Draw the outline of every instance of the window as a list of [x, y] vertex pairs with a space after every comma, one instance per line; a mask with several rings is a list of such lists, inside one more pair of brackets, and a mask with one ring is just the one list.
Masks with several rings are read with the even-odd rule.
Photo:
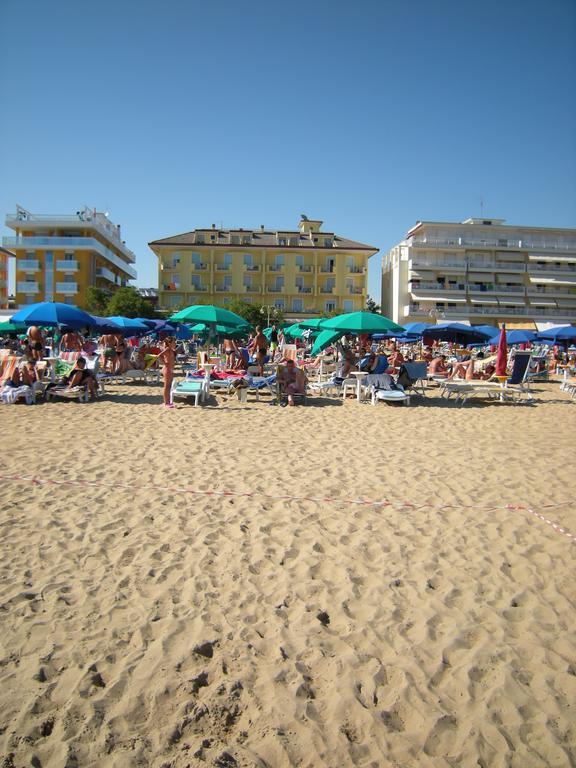
[[332, 239], [330, 238], [324, 238], [324, 247], [329, 248], [333, 247], [332, 246]]
[[325, 304], [325, 312], [331, 312], [335, 310], [336, 308], [336, 302], [334, 301], [326, 301]]
[[201, 254], [196, 252], [191, 254], [193, 266], [198, 267], [202, 266], [202, 263]]
[[230, 268], [232, 264], [232, 254], [228, 253], [224, 254], [224, 265], [226, 268]]
[[343, 308], [345, 313], [354, 311], [354, 302], [351, 300], [344, 300], [343, 303]]
[[275, 265], [276, 267], [280, 267], [284, 266], [284, 264], [285, 258], [283, 254], [277, 254], [275, 257]]
[[72, 252], [65, 252], [64, 256], [64, 260], [67, 261], [74, 261], [75, 259], [75, 254]]
[[285, 305], [285, 300], [283, 299], [275, 299], [274, 304], [275, 307], [279, 309], [284, 309]]
[[251, 254], [244, 254], [243, 259], [243, 260], [245, 267], [250, 268], [253, 266], [253, 255]]
[[205, 242], [205, 235], [201, 233], [196, 233], [196, 243], [199, 244], [204, 244]]
[[292, 301], [292, 311], [297, 312], [302, 312], [303, 310], [303, 300], [299, 298], [294, 298]]
[[180, 263], [180, 253], [176, 252], [175, 252], [171, 254], [171, 259], [170, 266], [173, 268], [177, 267]]

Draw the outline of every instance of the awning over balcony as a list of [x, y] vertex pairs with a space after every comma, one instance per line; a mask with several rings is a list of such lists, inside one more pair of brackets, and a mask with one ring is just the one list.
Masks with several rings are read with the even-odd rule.
[[471, 297], [471, 302], [474, 304], [483, 304], [498, 305], [498, 298], [485, 296], [481, 298], [477, 297]]

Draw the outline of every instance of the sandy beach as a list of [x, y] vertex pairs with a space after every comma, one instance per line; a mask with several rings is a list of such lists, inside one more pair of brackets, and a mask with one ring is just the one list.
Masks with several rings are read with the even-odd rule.
[[[219, 396], [204, 408], [180, 403], [173, 412], [162, 409], [159, 385], [110, 385], [107, 398], [95, 403], [56, 402], [34, 406], [2, 406], [0, 641], [0, 765], [4, 768], [253, 767], [478, 768], [565, 768], [576, 763], [576, 542], [538, 517], [537, 513], [576, 534], [575, 444], [576, 404], [554, 384], [537, 385], [535, 405], [470, 403], [460, 408], [433, 395], [411, 408], [312, 398], [307, 407], [281, 408]], [[239, 495], [206, 495], [227, 490]]]

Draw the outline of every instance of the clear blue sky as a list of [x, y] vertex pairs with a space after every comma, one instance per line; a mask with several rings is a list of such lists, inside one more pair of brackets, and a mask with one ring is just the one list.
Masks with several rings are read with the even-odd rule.
[[[2, 218], [19, 203], [33, 212], [73, 213], [84, 204], [109, 212], [137, 257], [138, 285], [157, 284], [156, 260], [146, 242], [203, 226], [295, 227], [300, 213], [323, 219], [328, 230], [375, 245], [385, 252], [419, 219], [457, 220], [480, 215], [480, 199], [484, 198], [484, 215], [528, 225], [576, 227], [576, 3], [572, 0], [380, 0], [375, 2], [222, 0], [123, 0], [91, 2], [60, 0], [0, 0], [0, 211]], [[379, 295], [380, 254], [370, 261], [369, 291]]]

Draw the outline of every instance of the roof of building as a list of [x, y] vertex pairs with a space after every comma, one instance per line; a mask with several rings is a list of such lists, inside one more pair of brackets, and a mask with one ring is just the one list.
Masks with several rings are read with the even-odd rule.
[[536, 231], [572, 233], [576, 232], [575, 228], [563, 227], [547, 227], [528, 225], [519, 225], [507, 224], [505, 219], [496, 219], [485, 217], [487, 218], [469, 218], [461, 222], [441, 221], [417, 221], [414, 226], [409, 229], [407, 235], [411, 235], [420, 228], [424, 226], [442, 226], [454, 228], [461, 228], [471, 226], [481, 226], [520, 230], [532, 230]]
[[[376, 252], [380, 249], [373, 246], [341, 237], [330, 232], [313, 232], [311, 237], [298, 231], [282, 230], [233, 230], [199, 229], [188, 232], [149, 242], [149, 246], [161, 246], [170, 245], [181, 246], [204, 245], [229, 247], [248, 246], [252, 248], [257, 247], [281, 247], [285, 248], [361, 250]], [[216, 236], [215, 240], [199, 244], [196, 240], [196, 232], [204, 235], [208, 232]], [[298, 243], [293, 245], [286, 243], [281, 245], [278, 241], [278, 236], [291, 235], [298, 238]], [[243, 233], [251, 238], [249, 243], [232, 243], [230, 237], [231, 233], [237, 236]], [[332, 238], [335, 245], [323, 246], [323, 238]]]

